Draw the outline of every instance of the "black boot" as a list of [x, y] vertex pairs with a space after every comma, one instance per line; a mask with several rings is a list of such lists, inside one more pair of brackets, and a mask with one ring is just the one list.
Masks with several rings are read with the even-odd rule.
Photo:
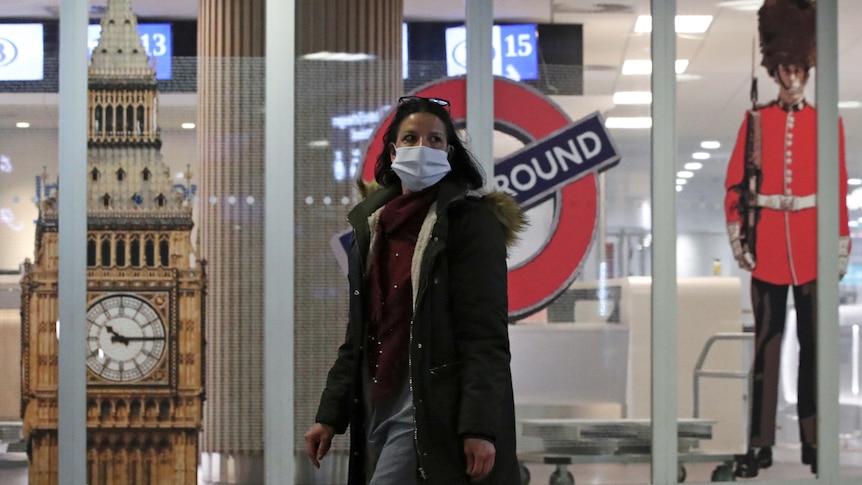
[[736, 460], [736, 465], [735, 476], [742, 478], [752, 478], [757, 476], [760, 468], [769, 468], [772, 464], [772, 456], [771, 447], [750, 447], [745, 455], [738, 456]]
[[812, 473], [817, 474], [817, 450], [816, 445], [802, 442], [801, 462], [804, 464], [810, 465]]

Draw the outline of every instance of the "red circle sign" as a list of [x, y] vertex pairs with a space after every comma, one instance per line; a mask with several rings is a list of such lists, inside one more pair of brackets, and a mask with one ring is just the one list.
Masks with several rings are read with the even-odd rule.
[[[593, 239], [597, 218], [597, 181], [593, 172], [553, 192], [555, 207], [554, 223], [543, 247], [527, 261], [508, 272], [509, 298], [509, 315], [511, 319], [520, 319], [545, 307], [569, 287], [576, 277]], [[494, 122], [515, 127], [535, 142], [572, 123], [570, 119], [552, 100], [535, 90], [504, 78], [494, 78]], [[453, 121], [460, 123], [466, 119], [466, 77], [447, 79], [421, 88], [413, 94], [424, 97], [437, 97], [449, 100]], [[363, 165], [362, 175], [364, 180], [373, 180], [377, 155], [383, 150], [382, 132], [390, 123], [394, 115], [394, 109], [373, 133]]]

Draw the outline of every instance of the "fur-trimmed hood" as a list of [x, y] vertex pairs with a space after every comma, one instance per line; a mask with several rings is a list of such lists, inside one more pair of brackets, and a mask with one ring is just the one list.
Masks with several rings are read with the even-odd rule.
[[[482, 189], [467, 192], [466, 197], [474, 197], [486, 202], [504, 228], [506, 248], [511, 248], [518, 242], [520, 233], [528, 226], [528, 219], [513, 197], [503, 192]], [[376, 181], [367, 182], [360, 179], [357, 183], [357, 187], [361, 200], [382, 188]]]

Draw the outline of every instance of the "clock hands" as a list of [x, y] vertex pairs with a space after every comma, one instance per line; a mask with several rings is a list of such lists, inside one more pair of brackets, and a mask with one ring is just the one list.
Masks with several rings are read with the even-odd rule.
[[142, 336], [138, 337], [130, 336], [125, 336], [118, 333], [111, 325], [107, 325], [106, 328], [111, 335], [111, 343], [119, 342], [128, 346], [130, 342], [139, 341], [151, 341], [164, 340], [164, 337], [148, 337]]
[[106, 328], [111, 335], [111, 343], [118, 342], [123, 343], [127, 346], [129, 342], [127, 338], [115, 331], [111, 325], [107, 325]]

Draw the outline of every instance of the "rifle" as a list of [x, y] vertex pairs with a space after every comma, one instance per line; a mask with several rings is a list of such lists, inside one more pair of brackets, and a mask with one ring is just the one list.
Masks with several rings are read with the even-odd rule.
[[737, 207], [741, 218], [740, 237], [740, 242], [743, 252], [749, 252], [756, 262], [756, 250], [757, 223], [759, 219], [760, 211], [756, 203], [762, 180], [762, 125], [761, 116], [757, 104], [758, 93], [756, 76], [754, 74], [754, 42], [753, 40], [752, 53], [752, 79], [750, 97], [753, 106], [747, 113], [746, 134], [744, 160], [744, 171], [743, 178], [738, 186], [740, 195]]

